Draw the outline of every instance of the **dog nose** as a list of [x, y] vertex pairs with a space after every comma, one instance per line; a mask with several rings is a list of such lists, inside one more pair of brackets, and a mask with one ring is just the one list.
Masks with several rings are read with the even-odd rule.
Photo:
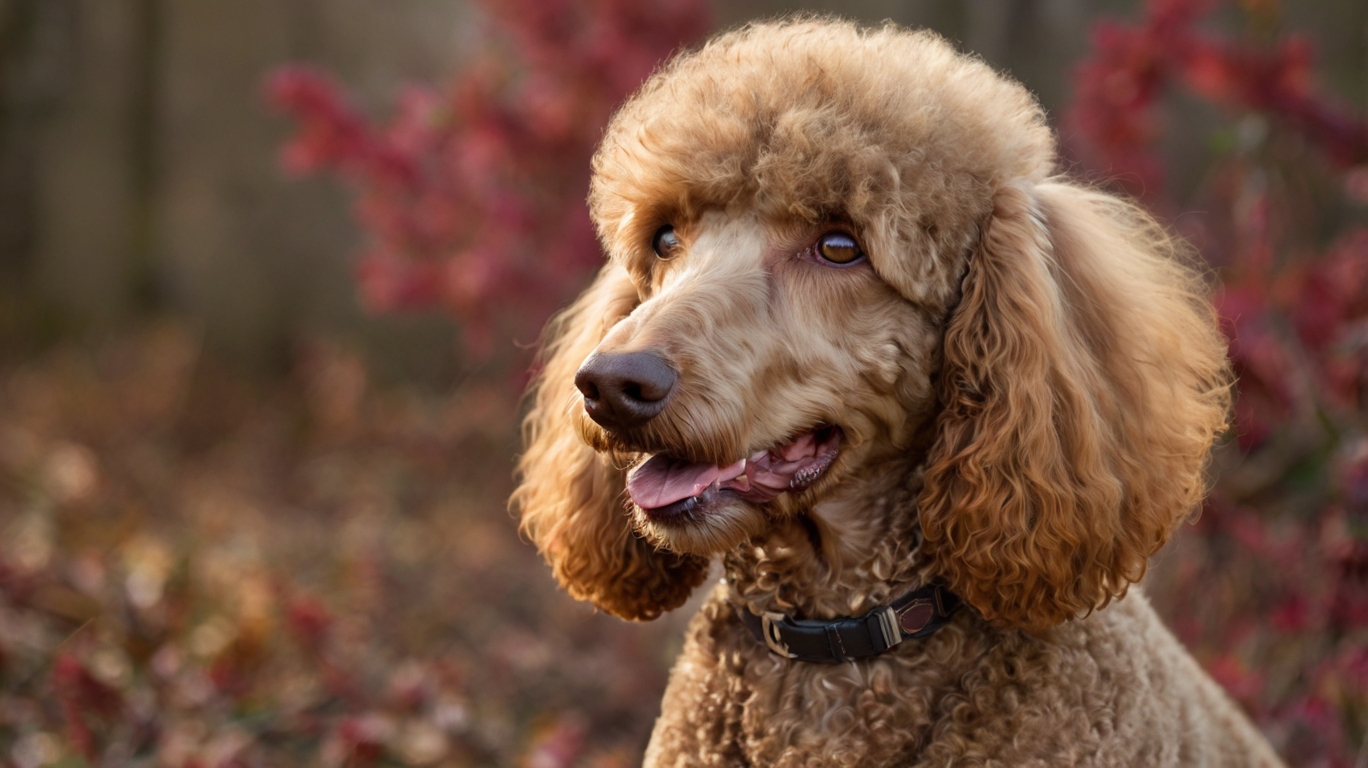
[[586, 411], [595, 422], [608, 429], [623, 429], [641, 426], [662, 411], [678, 377], [677, 371], [664, 360], [653, 354], [645, 352], [594, 354], [577, 370], [574, 383], [583, 395]]

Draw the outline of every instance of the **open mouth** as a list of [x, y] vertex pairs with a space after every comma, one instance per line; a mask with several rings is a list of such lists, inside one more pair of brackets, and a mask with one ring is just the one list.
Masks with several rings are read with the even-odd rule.
[[627, 478], [627, 490], [634, 503], [653, 519], [662, 521], [701, 511], [725, 494], [756, 503], [768, 502], [784, 492], [804, 490], [818, 480], [830, 467], [839, 452], [843, 434], [839, 427], [822, 425], [785, 443], [753, 454], [727, 466], [691, 462], [665, 454], [656, 454], [634, 469]]

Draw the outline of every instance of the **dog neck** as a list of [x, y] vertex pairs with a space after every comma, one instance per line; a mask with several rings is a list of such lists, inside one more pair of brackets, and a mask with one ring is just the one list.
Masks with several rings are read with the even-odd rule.
[[920, 539], [915, 503], [922, 484], [918, 458], [896, 457], [860, 472], [807, 511], [773, 522], [767, 530], [724, 556], [723, 567], [733, 600], [757, 614], [769, 611], [818, 620], [858, 616], [921, 585], [917, 550]]

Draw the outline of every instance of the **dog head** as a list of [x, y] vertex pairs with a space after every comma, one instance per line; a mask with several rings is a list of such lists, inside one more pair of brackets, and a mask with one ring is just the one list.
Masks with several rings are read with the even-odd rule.
[[517, 501], [527, 530], [571, 592], [627, 618], [647, 618], [681, 602], [703, 577], [708, 556], [743, 543], [780, 517], [796, 515], [910, 456], [926, 468], [919, 517], [929, 567], [988, 619], [1003, 625], [1042, 628], [1087, 611], [1123, 592], [1201, 496], [1204, 459], [1226, 418], [1228, 379], [1223, 345], [1201, 285], [1162, 230], [1125, 202], [1052, 178], [1054, 139], [1030, 93], [929, 33], [800, 20], [746, 27], [679, 57], [649, 80], [612, 120], [595, 160], [590, 209], [609, 260], [593, 287], [555, 323], [527, 429]]

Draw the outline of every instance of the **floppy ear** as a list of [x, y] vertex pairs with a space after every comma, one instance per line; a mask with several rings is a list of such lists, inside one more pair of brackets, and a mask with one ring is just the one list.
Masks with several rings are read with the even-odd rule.
[[1187, 253], [1161, 227], [1129, 203], [1069, 183], [1045, 183], [1001, 188], [963, 281], [962, 299], [946, 326], [936, 441], [929, 455], [919, 514], [930, 568], [947, 580], [953, 590], [996, 625], [1040, 630], [1104, 605], [1144, 575], [1148, 557], [1161, 547], [1204, 495], [1203, 469], [1213, 441], [1226, 428], [1230, 380], [1225, 344], [1200, 275], [1180, 261]]
[[545, 363], [532, 388], [533, 406], [523, 422], [524, 452], [517, 467], [520, 483], [510, 502], [521, 513], [521, 527], [551, 566], [558, 581], [576, 599], [591, 601], [604, 611], [626, 619], [648, 620], [682, 604], [707, 575], [707, 559], [658, 550], [632, 530], [624, 489], [624, 472], [613, 465], [611, 456], [595, 452], [582, 441], [571, 417], [582, 401], [573, 383], [575, 372], [613, 324], [631, 312], [638, 302], [637, 291], [621, 267], [609, 264], [577, 302], [551, 322], [542, 354]]

